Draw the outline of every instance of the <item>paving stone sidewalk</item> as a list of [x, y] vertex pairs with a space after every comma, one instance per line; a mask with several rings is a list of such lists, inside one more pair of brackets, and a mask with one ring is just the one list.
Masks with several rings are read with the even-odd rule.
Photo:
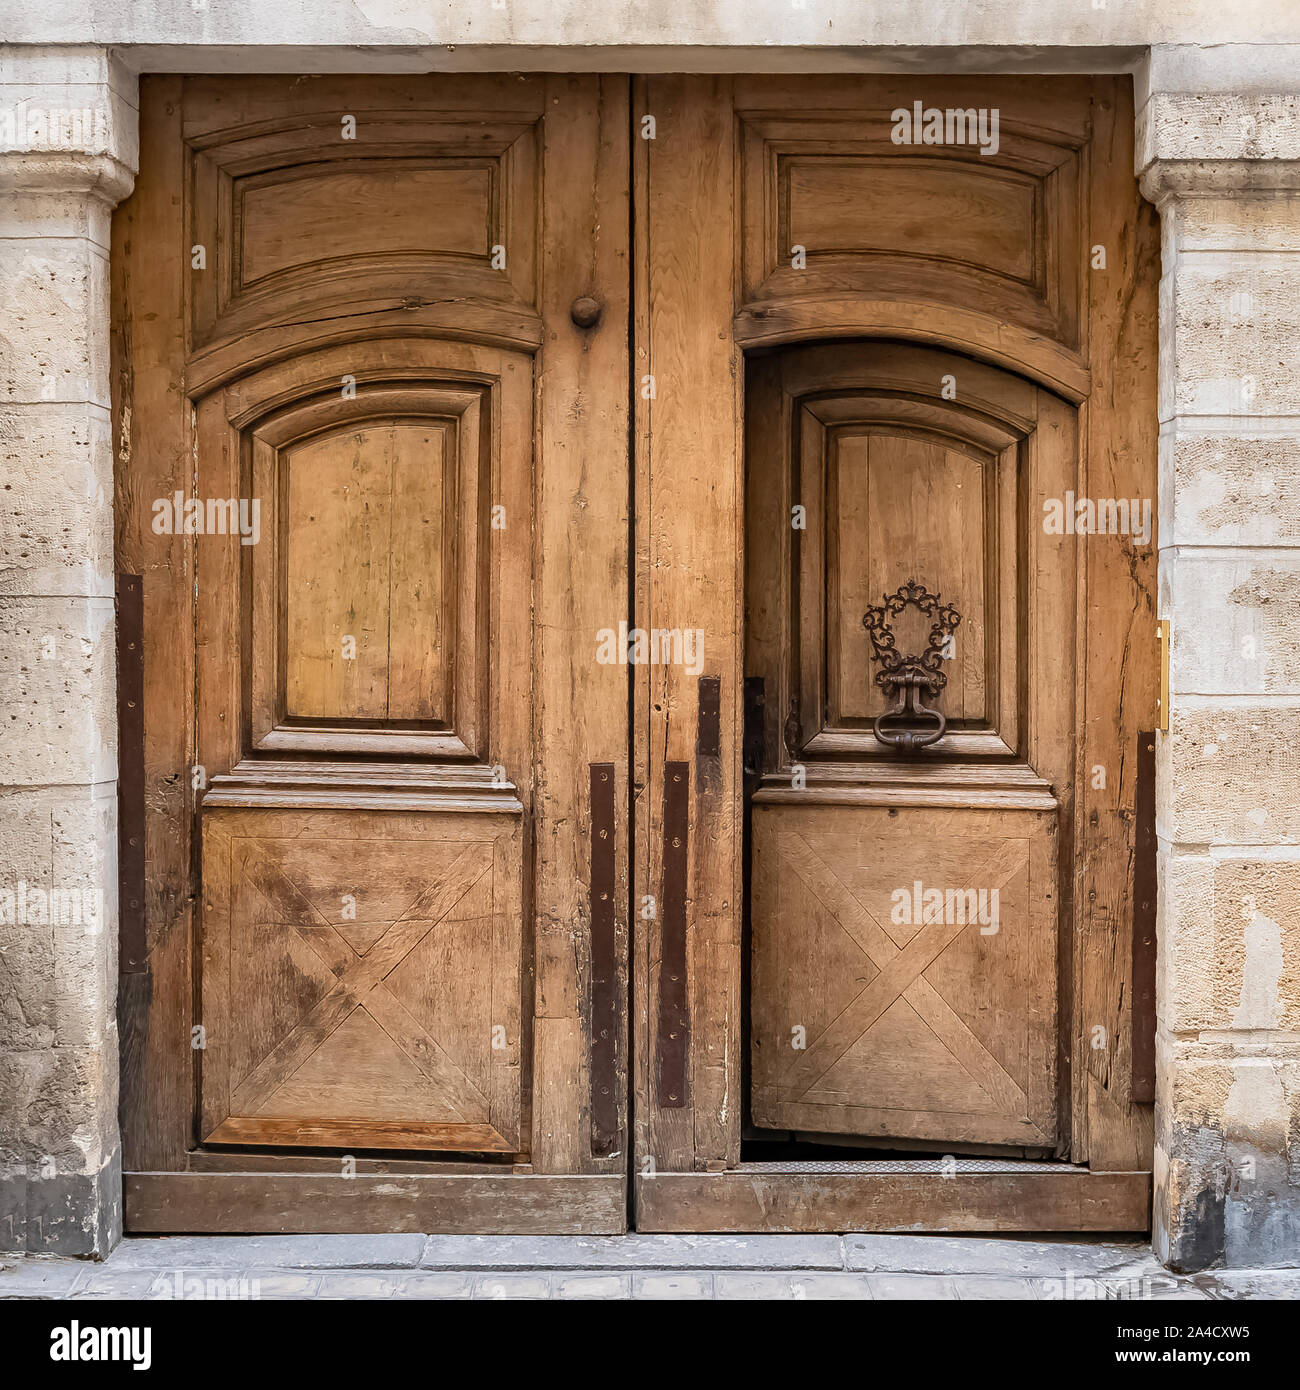
[[129, 1238], [99, 1265], [57, 1257], [0, 1255], [0, 1299], [239, 1298], [284, 1299], [1065, 1299], [1300, 1299], [1300, 1269], [1220, 1272], [1176, 1277], [1160, 1266], [1144, 1243], [1097, 1239], [1050, 1240], [891, 1235], [631, 1235], [616, 1237], [355, 1235]]

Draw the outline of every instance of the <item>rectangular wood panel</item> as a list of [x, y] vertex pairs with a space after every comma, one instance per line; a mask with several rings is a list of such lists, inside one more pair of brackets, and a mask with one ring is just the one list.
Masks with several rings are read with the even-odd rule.
[[520, 1139], [521, 873], [518, 823], [502, 818], [282, 812], [214, 809], [204, 815], [203, 1132], [207, 1143], [516, 1151]]
[[[862, 619], [866, 608], [896, 588], [902, 572], [956, 607], [963, 618], [944, 672], [948, 681], [945, 707], [951, 720], [990, 725], [997, 718], [985, 701], [997, 653], [986, 650], [986, 610], [997, 571], [985, 558], [996, 558], [997, 519], [988, 517], [986, 504], [993, 498], [997, 459], [878, 428], [860, 433], [845, 427], [833, 441], [827, 504], [828, 588], [828, 660], [831, 669], [829, 722], [835, 725], [877, 716], [888, 705], [862, 655]], [[925, 649], [929, 624], [915, 619], [897, 634], [909, 651]], [[992, 557], [985, 541], [993, 539]]]
[[[495, 165], [488, 160], [469, 166], [423, 167], [415, 161], [373, 160], [324, 176], [310, 167], [296, 171], [287, 178], [246, 178], [240, 201], [240, 286], [247, 289], [267, 277], [316, 262], [396, 253], [489, 257]], [[364, 219], [355, 215], [358, 207], [367, 209]]]
[[1056, 898], [1055, 807], [1044, 797], [1045, 810], [1010, 811], [754, 806], [752, 1105], [755, 1124], [782, 1130], [1056, 1148]]
[[1005, 278], [1032, 287], [1035, 269], [1035, 191], [1032, 181], [1001, 174], [992, 178], [980, 167], [954, 163], [940, 174], [931, 162], [902, 158], [784, 154], [777, 166], [782, 182], [776, 217], [788, 228], [788, 244], [805, 246], [814, 260], [830, 261], [877, 252], [916, 258], [951, 258], [953, 225], [959, 218], [967, 259]]
[[447, 700], [455, 638], [455, 608], [445, 591], [453, 574], [457, 517], [455, 431], [432, 421], [425, 424], [365, 423], [341, 433], [314, 437], [286, 452], [282, 487], [287, 494], [284, 567], [286, 717], [424, 721], [452, 716]]

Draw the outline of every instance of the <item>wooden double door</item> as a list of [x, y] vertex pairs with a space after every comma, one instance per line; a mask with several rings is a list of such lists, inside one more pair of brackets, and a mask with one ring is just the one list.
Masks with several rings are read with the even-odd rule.
[[[1131, 96], [1122, 80], [888, 80], [520, 76], [145, 79], [140, 180], [114, 220], [114, 404], [120, 592], [123, 1117], [128, 1225], [137, 1230], [588, 1230], [695, 1229], [915, 1227], [917, 1193], [872, 1156], [908, 1147], [1005, 1158], [1017, 1178], [929, 1209], [932, 1226], [1131, 1228], [1149, 1189], [1150, 1137], [1134, 991], [1146, 977], [1134, 880], [1140, 731], [1153, 723], [1152, 537], [1045, 525], [1052, 503], [1154, 496], [1154, 248], [1131, 173]], [[939, 602], [958, 617], [928, 667], [943, 736], [913, 750], [880, 735], [932, 728], [930, 714], [876, 722], [898, 691], [876, 680], [868, 612], [898, 592], [896, 651], [925, 648]], [[817, 1166], [828, 1144], [849, 1145], [852, 1187], [827, 1188]], [[1058, 1193], [1038, 1192], [1035, 1159], [1059, 1165]], [[898, 120], [924, 95], [913, 141]]]

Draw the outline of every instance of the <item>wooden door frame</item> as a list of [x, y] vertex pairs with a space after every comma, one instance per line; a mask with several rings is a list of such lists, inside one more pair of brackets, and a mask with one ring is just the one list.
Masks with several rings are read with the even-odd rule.
[[[120, 995], [125, 1228], [132, 1232], [281, 1232], [616, 1233], [626, 1229], [627, 1088], [626, 1084], [628, 713], [624, 672], [594, 662], [596, 635], [627, 612], [628, 146], [627, 78], [592, 75], [461, 75], [446, 77], [325, 76], [304, 83], [268, 77], [146, 77], [141, 94], [141, 170], [134, 194], [114, 217], [111, 265], [117, 569], [139, 579], [123, 593], [142, 597], [144, 727], [121, 746], [124, 825], [137, 814], [150, 872], [126, 854], [123, 871], [140, 875], [124, 898], [123, 937], [140, 948], [123, 952]], [[182, 125], [186, 84], [231, 93], [232, 120], [278, 120], [291, 108], [351, 112], [360, 88], [376, 110], [403, 105], [477, 113], [512, 109], [534, 128], [547, 177], [538, 200], [509, 210], [536, 219], [535, 299], [507, 310], [490, 301], [368, 304], [365, 335], [448, 335], [543, 353], [534, 374], [533, 763], [547, 773], [526, 834], [525, 986], [533, 1032], [525, 1036], [527, 1161], [357, 1159], [355, 1176], [343, 1176], [338, 1157], [205, 1149], [198, 1141], [190, 1049], [197, 817], [189, 770], [194, 762], [194, 559], [189, 539], [151, 533], [149, 499], [192, 490], [192, 426], [188, 399], [246, 368], [289, 353], [320, 330], [292, 323], [229, 335], [204, 349], [201, 387], [190, 381], [192, 302], [188, 284], [193, 149]], [[602, 327], [587, 332], [569, 317], [574, 300], [593, 293], [603, 300]], [[375, 789], [376, 809], [410, 800], [399, 784]], [[601, 1047], [592, 1047], [591, 998], [607, 1009]], [[605, 837], [591, 834], [593, 807], [610, 822]], [[140, 643], [119, 653], [129, 673]], [[575, 429], [574, 401], [590, 406]]]
[[[788, 304], [745, 306], [734, 229], [739, 154], [732, 94], [745, 77], [661, 76], [634, 79], [634, 108], [626, 110], [627, 78], [550, 77], [548, 83], [598, 82], [610, 132], [581, 157], [627, 185], [627, 130], [632, 130], [633, 346], [602, 334], [596, 351], [566, 350], [562, 372], [576, 390], [619, 357], [633, 388], [633, 622], [671, 627], [712, 624], [702, 672], [652, 665], [633, 670], [630, 791], [614, 807], [631, 806], [632, 879], [626, 896], [632, 937], [632, 1143], [637, 1221], [641, 1230], [911, 1229], [917, 1207], [942, 1229], [1144, 1229], [1149, 1222], [1151, 1125], [1094, 1073], [1077, 1035], [1066, 1063], [1090, 1080], [1073, 1088], [1075, 1152], [1090, 1163], [1052, 1175], [968, 1175], [943, 1183], [910, 1175], [756, 1174], [740, 1162], [740, 752], [743, 676], [742, 509], [743, 349], [848, 333], [941, 342], [1028, 373], [1075, 402], [1090, 392], [1089, 468], [1124, 468], [1126, 453], [1106, 447], [1111, 433], [1146, 462], [1154, 461], [1154, 364], [1080, 355], [1008, 326], [999, 334], [957, 309], [937, 328], [931, 310], [907, 316], [873, 302], [846, 302], [832, 318]], [[590, 1157], [569, 1123], [593, 1081], [580, 1059], [581, 1083], [546, 1094], [533, 1122], [553, 1148], [528, 1171], [466, 1172], [467, 1164], [360, 1162], [356, 1179], [339, 1179], [335, 1160], [204, 1154], [178, 1131], [127, 1147], [128, 1230], [623, 1230], [625, 1159]], [[177, 415], [150, 439], [140, 428], [145, 411], [169, 408], [168, 355], [184, 352], [180, 313], [162, 282], [130, 278], [124, 241], [180, 231], [163, 189], [185, 185], [182, 150], [160, 108], [141, 112], [142, 195], [114, 223], [114, 424], [133, 472], [127, 491], [171, 493], [170, 459], [184, 456], [185, 429]], [[547, 687], [569, 690], [591, 665], [587, 634], [603, 624], [594, 609], [576, 612], [568, 571], [629, 522], [629, 498], [615, 486], [594, 507], [581, 482], [618, 468], [628, 421], [617, 409], [547, 456], [538, 503], [550, 576], [539, 589], [539, 631], [574, 634], [542, 655]], [[1148, 326], [1127, 291], [1150, 289], [1157, 260], [1149, 207], [1131, 224], [1133, 114], [1128, 79], [1046, 79], [1117, 93], [1092, 140], [1092, 231], [1114, 247], [1123, 276], [1090, 307], [1093, 344]], [[542, 252], [551, 266], [542, 314], [565, 324], [572, 299], [598, 288], [607, 326], [627, 320], [627, 267], [617, 236], [591, 234], [627, 223], [616, 192], [597, 205], [547, 206]], [[589, 880], [591, 769], [609, 763], [623, 788], [629, 747], [610, 735], [625, 714], [594, 707], [578, 722], [568, 701], [538, 728], [542, 750], [581, 741], [545, 821], [556, 879]], [[1108, 943], [1114, 906], [1104, 895], [1078, 922], [1063, 984], [1074, 983], [1076, 1020], [1092, 1008], [1105, 1028], [1114, 1007], [1112, 979], [1088, 963]], [[149, 1076], [175, 1088], [140, 1021], [151, 974], [131, 970], [123, 980], [124, 1129], [131, 1130]], [[148, 929], [155, 948], [189, 935], [187, 850], [147, 893]], [[172, 568], [119, 491], [119, 570], [146, 577]], [[590, 982], [574, 975], [567, 933], [536, 961], [562, 994], [578, 998]], [[578, 1017], [548, 1018], [536, 1044], [562, 1065], [582, 1040]], [[890, 77], [811, 78], [833, 94], [856, 81], [908, 85]], [[1076, 902], [1107, 881], [1097, 863], [1076, 878]], [[152, 751], [141, 750], [146, 774], [161, 777], [179, 761]], [[628, 836], [616, 832], [615, 883], [625, 883]], [[682, 965], [675, 991], [658, 988], [662, 962]], [[615, 955], [613, 997], [626, 1000], [622, 961]], [[642, 113], [656, 116], [655, 140], [637, 138]], [[1087, 658], [1101, 666], [1111, 658], [1101, 633]], [[568, 407], [556, 390], [539, 407], [557, 417]], [[1103, 748], [1131, 782], [1133, 759]], [[1119, 811], [1099, 807], [1098, 841]], [[1130, 701], [1125, 729], [1150, 722]], [[155, 78], [175, 99], [184, 78]], [[661, 1043], [679, 1025], [680, 1056]], [[1007, 88], [1022, 78], [963, 79]], [[576, 244], [597, 247], [589, 263], [573, 255]], [[665, 831], [685, 816], [684, 844]]]
[[[1156, 472], [1155, 347], [1159, 245], [1155, 211], [1140, 200], [1133, 174], [1133, 97], [1128, 78], [911, 78], [881, 76], [804, 78], [655, 75], [634, 82], [633, 121], [654, 116], [654, 138], [634, 142], [634, 360], [641, 389], [635, 402], [635, 622], [644, 629], [706, 627], [709, 639], [701, 674], [653, 664], [635, 671], [633, 764], [635, 785], [633, 962], [635, 1225], [645, 1231], [876, 1230], [1146, 1230], [1151, 1222], [1152, 1106], [1131, 1101], [1127, 989], [1122, 1014], [1117, 984], [1129, 982], [1128, 867], [1107, 844], [1131, 845], [1139, 731], [1154, 727], [1154, 541], [1138, 563], [1136, 612], [1103, 624], [1086, 624], [1090, 591], [1122, 557], [1081, 546], [1077, 591], [1079, 693], [1072, 814], [1063, 821], [1075, 912], [1060, 970], [1062, 1016], [1070, 1030], [1059, 1061], [1070, 1099], [1071, 1164], [960, 1173], [767, 1169], [741, 1162], [741, 1007], [743, 627], [743, 355], [746, 348], [840, 336], [899, 337], [942, 345], [1018, 371], [1080, 408], [1079, 495], [1138, 496], [1153, 489]], [[745, 185], [740, 112], [778, 110], [783, 83], [813, 106], [850, 108], [867, 82], [884, 109], [952, 90], [955, 105], [1046, 106], [1063, 95], [1082, 104], [1091, 126], [1073, 134], [1086, 168], [1087, 244], [1106, 246], [1111, 278], [1079, 287], [1084, 308], [1075, 344], [996, 322], [964, 307], [890, 303], [848, 293], [835, 300], [747, 299], [740, 230], [761, 196]], [[1114, 771], [1111, 793], [1090, 795], [1084, 768], [1101, 763]], [[1086, 1039], [1097, 1027], [1113, 1042], [1102, 1056], [1090, 1055]]]

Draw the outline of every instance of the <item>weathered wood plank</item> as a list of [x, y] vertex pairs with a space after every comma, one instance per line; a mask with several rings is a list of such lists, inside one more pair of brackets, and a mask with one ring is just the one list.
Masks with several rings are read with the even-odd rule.
[[551, 1175], [500, 1173], [477, 1175], [358, 1174], [352, 1178], [316, 1174], [130, 1172], [124, 1175], [124, 1225], [127, 1233], [214, 1233], [620, 1234], [625, 1228], [625, 1181], [622, 1175]]
[[644, 1232], [886, 1232], [1145, 1231], [1149, 1226], [1152, 1178], [1149, 1172], [1095, 1174], [1082, 1169], [1043, 1172], [939, 1175], [897, 1174], [763, 1173], [755, 1165], [717, 1174], [663, 1174], [636, 1177], [637, 1230]]
[[[628, 164], [626, 78], [587, 75], [548, 77], [544, 140], [546, 179], [540, 234], [544, 346], [539, 364], [535, 660], [537, 691], [534, 737], [538, 775], [535, 809], [536, 1012], [533, 1041], [533, 1161], [539, 1171], [565, 1173], [621, 1169], [627, 1144], [616, 1142], [606, 1156], [591, 1153], [590, 991], [592, 986], [590, 900], [590, 764], [603, 763], [613, 767], [616, 806], [628, 804], [628, 670], [596, 659], [601, 629], [616, 629], [628, 610]], [[617, 838], [614, 879], [614, 961], [619, 1056], [627, 1057], [627, 852], [625, 835]], [[580, 329], [570, 317], [575, 299], [595, 297], [603, 306], [598, 324]], [[626, 1131], [626, 1078], [617, 1085], [618, 1130]]]
[[184, 184], [184, 149], [180, 138], [181, 78], [148, 75], [141, 80], [140, 135], [141, 178], [113, 218], [111, 259], [115, 549], [117, 569], [142, 576], [145, 633], [144, 758], [146, 891], [143, 909], [147, 951], [144, 971], [124, 978], [119, 1000], [123, 1146], [128, 1165], [178, 1167], [193, 1138], [190, 953], [191, 933], [191, 787], [193, 700], [193, 545], [189, 537], [153, 532], [153, 500], [192, 492], [192, 461], [180, 372], [185, 356], [183, 207], [174, 192]]
[[[690, 808], [687, 972], [690, 1045], [687, 1104], [662, 1105], [654, 1073], [656, 1038], [640, 1035], [635, 1066], [638, 1090], [637, 1163], [667, 1171], [736, 1162], [739, 1158], [740, 944], [741, 497], [742, 373], [732, 334], [734, 256], [734, 128], [730, 78], [656, 76], [637, 82], [633, 124], [653, 115], [655, 139], [636, 139], [636, 316], [635, 320], [637, 557], [636, 625], [703, 634], [702, 660], [692, 669], [688, 663], [641, 665], [635, 673], [637, 903], [655, 899], [661, 893], [665, 765], [695, 760], [699, 741], [699, 676], [720, 679], [719, 753], [705, 779], [696, 774]], [[635, 988], [639, 1015], [658, 1019], [662, 919], [657, 908], [640, 919]]]
[[1083, 417], [1085, 437], [1080, 497], [1149, 500], [1151, 531], [1142, 545], [1131, 535], [1096, 535], [1082, 541], [1078, 766], [1077, 867], [1074, 880], [1075, 998], [1072, 1157], [1097, 1169], [1136, 1169], [1151, 1165], [1154, 1141], [1154, 1110], [1131, 1100], [1133, 876], [1138, 738], [1155, 720], [1159, 660], [1156, 633], [1157, 318], [1160, 265], [1158, 217], [1137, 192], [1133, 170], [1134, 117], [1131, 79], [1124, 77], [1093, 80], [1089, 247], [1105, 247], [1106, 267], [1089, 271], [1088, 329], [1093, 385]]

